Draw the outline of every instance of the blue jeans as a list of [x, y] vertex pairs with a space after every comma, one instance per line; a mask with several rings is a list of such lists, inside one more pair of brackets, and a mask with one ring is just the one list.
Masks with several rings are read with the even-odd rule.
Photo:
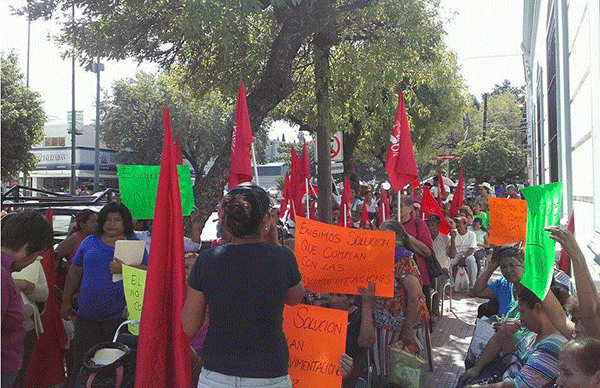
[[292, 384], [289, 375], [272, 378], [252, 378], [232, 376], [202, 369], [198, 383], [198, 388], [255, 388], [259, 387], [268, 388], [292, 388]]

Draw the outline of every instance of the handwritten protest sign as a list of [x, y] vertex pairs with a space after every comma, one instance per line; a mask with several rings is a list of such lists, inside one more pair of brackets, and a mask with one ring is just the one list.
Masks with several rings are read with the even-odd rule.
[[490, 219], [490, 228], [489, 243], [495, 245], [502, 245], [521, 241], [525, 242], [526, 238], [527, 216], [527, 201], [516, 199], [511, 199], [495, 198], [489, 197]]
[[527, 244], [525, 248], [525, 261], [524, 272], [520, 282], [543, 301], [549, 289], [552, 280], [555, 257], [555, 241], [549, 238], [549, 233], [543, 229], [547, 226], [557, 226], [561, 217], [562, 195], [562, 182], [524, 188], [521, 191], [527, 202], [528, 215], [527, 222]]
[[[117, 165], [120, 196], [122, 201], [130, 210], [134, 219], [153, 219], [157, 191], [160, 166], [140, 165]], [[188, 165], [179, 165], [178, 170], [179, 182], [182, 206], [182, 212], [184, 216], [190, 215], [193, 210], [194, 202], [190, 171]]]
[[289, 358], [288, 371], [294, 388], [332, 388], [341, 387], [342, 377], [339, 371], [339, 357], [345, 352], [345, 348], [348, 320], [348, 315], [347, 311], [301, 304], [293, 306], [285, 305], [283, 317], [283, 329], [287, 339], [289, 351]]
[[[129, 316], [129, 319], [136, 320], [140, 320], [141, 317], [147, 271], [125, 265], [122, 266], [124, 292]], [[139, 325], [129, 325], [129, 330], [132, 334], [139, 335]]]
[[376, 296], [393, 297], [394, 271], [395, 234], [391, 232], [373, 231], [340, 227], [322, 223], [308, 219], [296, 217], [295, 252], [305, 287], [312, 292], [319, 293], [331, 293], [358, 294], [358, 286], [366, 286], [369, 281], [376, 283]]

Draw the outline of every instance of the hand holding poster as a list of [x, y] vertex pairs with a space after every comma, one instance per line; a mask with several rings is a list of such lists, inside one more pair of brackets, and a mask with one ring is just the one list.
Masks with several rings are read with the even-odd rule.
[[528, 212], [527, 221], [527, 244], [525, 248], [525, 266], [521, 283], [543, 301], [550, 287], [553, 272], [555, 257], [555, 242], [549, 237], [549, 233], [543, 229], [547, 226], [558, 226], [561, 215], [562, 195], [562, 182], [524, 188], [520, 191], [526, 199]]
[[295, 253], [306, 289], [316, 293], [331, 293], [358, 294], [358, 286], [366, 287], [368, 282], [376, 283], [376, 296], [393, 297], [394, 275], [395, 234], [391, 232], [373, 231], [340, 227], [298, 217], [296, 221], [295, 248]]
[[[117, 165], [120, 196], [123, 203], [128, 207], [134, 219], [153, 219], [158, 185], [160, 166], [140, 165]], [[190, 215], [193, 210], [194, 202], [190, 171], [188, 165], [179, 165], [178, 170], [179, 184], [181, 196], [182, 212], [184, 216]]]
[[501, 245], [513, 243], [520, 241], [526, 242], [527, 218], [527, 202], [519, 199], [509, 199], [489, 197], [490, 219], [490, 230], [489, 243], [495, 245]]
[[[124, 291], [129, 318], [133, 320], [140, 320], [141, 318], [142, 309], [144, 294], [146, 279], [146, 272], [147, 271], [125, 265], [122, 266], [123, 274], [123, 283]], [[129, 330], [132, 334], [139, 335], [139, 325], [129, 325]]]
[[347, 311], [301, 304], [293, 306], [285, 305], [283, 317], [283, 329], [287, 339], [289, 351], [288, 371], [294, 388], [341, 388], [342, 376], [339, 367], [339, 358], [345, 351], [346, 338], [348, 322], [348, 315]]

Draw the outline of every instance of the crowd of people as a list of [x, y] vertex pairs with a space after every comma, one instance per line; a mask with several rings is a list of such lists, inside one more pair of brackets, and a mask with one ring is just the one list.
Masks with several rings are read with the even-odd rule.
[[[347, 346], [337, 363], [345, 388], [365, 387], [368, 361], [373, 363], [373, 387], [396, 387], [391, 375], [390, 350], [399, 346], [416, 355], [423, 354], [421, 333], [434, 329], [441, 310], [430, 298], [451, 282], [459, 271], [466, 270], [469, 286], [466, 295], [490, 300], [479, 307], [478, 316], [492, 320], [495, 333], [476, 357], [465, 359], [465, 373], [460, 376], [458, 387], [600, 387], [600, 299], [584, 257], [572, 234], [561, 227], [547, 227], [550, 237], [559, 243], [572, 260], [572, 278], [556, 269], [551, 292], [542, 300], [521, 283], [525, 265], [523, 245], [519, 242], [503, 246], [490, 245], [489, 197], [494, 195], [490, 183], [483, 182], [476, 197], [467, 197], [455, 217], [450, 217], [447, 205], [443, 216], [422, 213], [423, 187], [417, 184], [398, 196], [365, 185], [353, 188], [348, 210], [334, 197], [332, 212], [334, 225], [349, 212], [352, 219], [348, 227], [388, 231], [395, 234], [394, 277], [394, 296], [390, 298], [375, 297], [376, 284], [370, 283], [358, 288], [356, 294], [317, 294], [305, 289], [294, 253], [294, 231], [277, 212], [265, 190], [248, 182], [237, 186], [228, 192], [219, 204], [219, 238], [206, 249], [199, 243], [200, 229], [192, 225], [191, 237], [186, 239], [185, 267], [188, 274], [188, 291], [181, 320], [184, 331], [190, 338], [197, 387], [292, 387], [288, 371], [288, 349], [282, 326], [283, 304], [305, 303], [348, 311]], [[121, 281], [113, 281], [113, 274], [122, 273], [122, 262], [114, 257], [116, 241], [144, 239], [150, 249], [151, 225], [147, 220], [133, 220], [128, 208], [120, 202], [110, 202], [97, 214], [87, 209], [77, 216], [70, 235], [56, 247], [57, 295], [69, 341], [63, 362], [68, 376], [62, 387], [86, 386], [77, 374], [87, 352], [99, 343], [110, 342], [118, 326], [128, 317]], [[40, 215], [29, 210], [6, 215], [2, 220], [2, 387], [20, 387], [28, 356], [39, 332], [39, 308], [49, 293], [43, 271], [36, 257], [53, 245], [52, 226]], [[451, 190], [434, 187], [442, 205], [450, 203]], [[504, 198], [521, 198], [515, 185], [507, 185]], [[389, 212], [380, 212], [382, 195], [391, 200]], [[435, 260], [444, 271], [433, 273], [429, 261]], [[146, 250], [139, 268], [145, 269], [149, 258]], [[442, 223], [451, 226], [448, 234], [441, 232]], [[197, 214], [190, 216], [194, 225]]]

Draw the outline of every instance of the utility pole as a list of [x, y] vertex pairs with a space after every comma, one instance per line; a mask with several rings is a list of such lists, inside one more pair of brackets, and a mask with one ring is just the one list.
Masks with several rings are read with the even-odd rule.
[[[75, 99], [75, 47], [74, 32], [72, 32], [73, 47], [72, 58], [72, 95], [71, 128], [71, 171], [70, 194], [73, 195], [75, 194], [76, 186], [75, 188], [76, 180], [76, 124]], [[72, 7], [72, 19], [73, 25], [75, 18], [75, 6], [73, 2]]]
[[94, 176], [94, 192], [99, 192], [99, 180], [100, 148], [100, 72], [104, 70], [104, 64], [100, 63], [100, 58], [98, 55], [97, 63], [92, 64], [92, 71], [97, 74], [96, 106], [96, 114], [95, 137], [95, 153]]
[[483, 96], [483, 102], [484, 108], [483, 115], [483, 122], [482, 135], [483, 139], [485, 139], [487, 134], [488, 128], [488, 105], [487, 103], [488, 95], [486, 92]]

